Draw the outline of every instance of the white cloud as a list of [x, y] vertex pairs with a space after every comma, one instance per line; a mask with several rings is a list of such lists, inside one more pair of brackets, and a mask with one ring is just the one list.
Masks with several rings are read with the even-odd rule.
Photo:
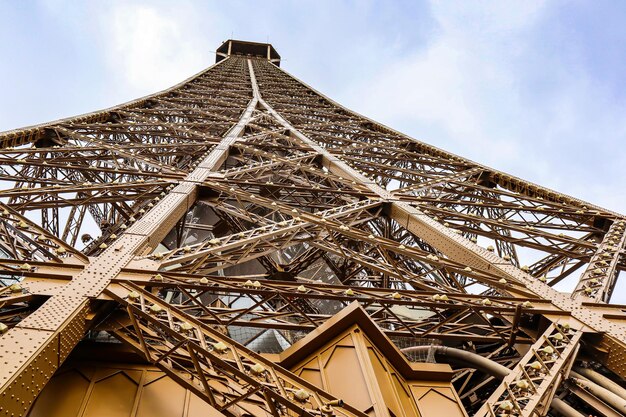
[[[611, 95], [581, 68], [562, 65], [556, 57], [542, 55], [537, 44], [537, 27], [552, 10], [541, 2], [496, 2], [482, 2], [482, 4], [433, 2], [431, 10], [438, 27], [426, 49], [388, 61], [372, 79], [358, 80], [342, 92], [342, 100], [356, 110], [425, 141], [494, 167], [610, 208], [626, 212], [622, 189], [626, 175], [607, 162], [619, 157], [608, 153], [606, 147], [616, 147], [626, 136], [626, 122], [623, 118], [624, 110], [611, 102]], [[533, 82], [534, 77], [542, 80], [543, 84]]]
[[110, 43], [104, 45], [107, 64], [115, 69], [116, 74], [127, 89], [144, 92], [154, 92], [179, 82], [190, 75], [192, 71], [198, 71], [207, 65], [207, 53], [203, 47], [202, 36], [189, 30], [196, 17], [191, 10], [180, 4], [164, 13], [163, 8], [158, 9], [148, 4], [124, 3], [114, 3], [107, 14], [100, 21], [106, 34], [104, 39], [110, 39]]
[[376, 115], [391, 124], [405, 125], [407, 119], [417, 120], [421, 124], [433, 126], [443, 131], [448, 142], [461, 151], [477, 146], [491, 158], [510, 159], [518, 157], [519, 145], [505, 137], [494, 136], [487, 131], [490, 121], [494, 122], [493, 112], [503, 94], [507, 94], [507, 105], [516, 107], [515, 80], [499, 58], [503, 48], [497, 44], [506, 44], [507, 40], [523, 30], [532, 23], [539, 6], [524, 2], [515, 11], [496, 2], [488, 7], [448, 8], [443, 3], [433, 5], [433, 14], [440, 28], [432, 43], [425, 51], [391, 62], [378, 76], [374, 82], [368, 81], [368, 87], [355, 86], [359, 90], [376, 99], [367, 101], [363, 106], [364, 113]]

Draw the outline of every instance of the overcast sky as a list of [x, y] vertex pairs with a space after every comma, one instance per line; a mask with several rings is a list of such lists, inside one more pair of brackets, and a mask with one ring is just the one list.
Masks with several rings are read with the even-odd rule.
[[283, 68], [348, 107], [424, 141], [491, 166], [621, 212], [626, 212], [626, 89], [626, 1], [515, 2], [325, 1], [214, 2], [204, 1], [0, 1], [0, 131], [102, 108], [168, 87], [214, 62], [214, 49], [228, 37], [273, 43], [283, 58]]
[[507, 172], [626, 214], [626, 5], [624, 1], [483, 2], [375, 1], [88, 1], [50, 0], [34, 1], [0, 0], [0, 131], [100, 109], [169, 87], [213, 63], [215, 48], [230, 37], [272, 43], [283, 57], [282, 68], [348, 107], [421, 140]]

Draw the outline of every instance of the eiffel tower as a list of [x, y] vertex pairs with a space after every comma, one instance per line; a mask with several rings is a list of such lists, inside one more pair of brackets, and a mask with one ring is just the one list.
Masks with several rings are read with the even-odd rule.
[[[609, 304], [619, 273], [625, 269], [625, 216], [479, 164], [414, 139], [343, 107], [280, 69], [280, 54], [269, 44], [228, 40], [218, 48], [214, 65], [170, 89], [108, 109], [0, 134], [0, 416], [152, 416], [356, 416], [617, 416], [626, 413], [626, 306]], [[558, 283], [570, 283], [571, 294], [555, 290]]]

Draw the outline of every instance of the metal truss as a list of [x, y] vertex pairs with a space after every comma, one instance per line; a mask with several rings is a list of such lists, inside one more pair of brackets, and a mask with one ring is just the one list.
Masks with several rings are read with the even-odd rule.
[[522, 358], [513, 370], [502, 382], [475, 416], [515, 415], [520, 416], [540, 416], [546, 414], [548, 405], [564, 375], [568, 373], [578, 347], [578, 343], [582, 334], [582, 329], [573, 329], [567, 324], [561, 325], [558, 321], [551, 324], [544, 333]]
[[626, 242], [625, 220], [620, 220], [613, 223], [603, 238], [584, 272], [581, 276], [575, 289], [572, 294], [572, 298], [581, 297], [600, 302], [609, 302], [617, 277], [618, 271], [618, 263], [620, 260], [620, 252], [624, 249]]
[[[341, 285], [331, 285], [309, 280], [300, 280], [296, 282], [269, 280], [262, 277], [230, 278], [227, 283], [219, 276], [198, 278], [183, 274], [156, 274], [148, 280], [116, 280], [120, 287], [111, 287], [108, 291], [119, 297], [131, 292], [141, 295], [148, 289], [204, 323], [220, 327], [235, 326], [291, 331], [314, 330], [333, 316], [327, 310], [338, 311], [354, 302], [358, 302], [370, 315], [373, 321], [391, 337], [429, 338], [452, 342], [467, 341], [505, 343], [511, 345], [515, 343], [532, 343], [532, 339], [519, 333], [519, 323], [524, 317], [542, 312], [546, 314], [562, 314], [557, 310], [552, 310], [550, 304], [537, 299], [533, 305], [526, 299], [500, 297], [487, 299], [477, 295], [460, 295], [456, 293], [438, 293], [361, 287], [349, 289]], [[489, 320], [488, 315], [517, 321], [512, 325], [497, 325]], [[238, 307], [244, 299], [253, 302], [249, 307]], [[209, 299], [216, 303], [207, 305]], [[132, 271], [133, 276], [139, 271]]]
[[[626, 217], [476, 163], [411, 138], [346, 109], [307, 86], [262, 57], [230, 55], [217, 64], [168, 90], [102, 111], [0, 134], [0, 360], [12, 366], [0, 367], [0, 415], [24, 415], [45, 385], [83, 337], [113, 336], [225, 415], [257, 415], [360, 416], [364, 413], [274, 363], [265, 353], [275, 353], [324, 324], [347, 305], [358, 303], [377, 326], [398, 346], [434, 343], [474, 352], [511, 369], [502, 382], [477, 370], [458, 365], [454, 382], [468, 414], [546, 416], [554, 396], [590, 412], [595, 407], [587, 390], [568, 382], [570, 368], [577, 360], [591, 363], [615, 381], [626, 376], [626, 315], [621, 307], [608, 304], [621, 271], [625, 270]], [[558, 292], [551, 286], [564, 281], [571, 283], [572, 294]], [[282, 344], [262, 345], [266, 334], [273, 334]]]
[[[123, 323], [119, 328], [111, 330], [112, 334], [138, 351], [150, 362], [155, 364], [178, 382], [184, 385], [225, 415], [238, 416], [244, 413], [257, 416], [279, 416], [283, 415], [322, 416], [324, 408], [338, 399], [278, 366], [197, 319], [145, 291], [140, 293], [132, 291], [123, 298], [112, 296], [127, 311], [129, 324]], [[339, 416], [366, 416], [350, 406], [344, 406], [334, 412]], [[120, 322], [120, 318], [113, 318], [112, 322]]]

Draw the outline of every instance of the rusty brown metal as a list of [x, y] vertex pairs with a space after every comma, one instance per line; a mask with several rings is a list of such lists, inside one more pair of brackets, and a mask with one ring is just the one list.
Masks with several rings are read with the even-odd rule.
[[[566, 382], [571, 364], [584, 361], [618, 383], [626, 374], [626, 308], [608, 304], [620, 272], [624, 270], [625, 216], [514, 177], [418, 141], [346, 109], [278, 68], [280, 57], [271, 45], [229, 40], [219, 48], [217, 64], [168, 90], [99, 112], [0, 134], [0, 254], [0, 415], [20, 415], [41, 413], [39, 394], [53, 376], [57, 382], [78, 343], [93, 343], [102, 351], [127, 346], [123, 356], [160, 369], [195, 398], [204, 400], [214, 415], [387, 415], [386, 401], [398, 416], [402, 390], [417, 396], [405, 415], [427, 415], [450, 400], [465, 414], [546, 415], [553, 396], [590, 412], [599, 407], [585, 390]], [[476, 352], [513, 370], [501, 384], [478, 370], [456, 364], [450, 387], [399, 378], [393, 392], [378, 384], [369, 385], [370, 406], [357, 397], [344, 403], [330, 378], [350, 378], [350, 365], [339, 375], [325, 370], [323, 380], [307, 379], [301, 369], [282, 369], [279, 356], [303, 340], [311, 340], [308, 359], [321, 361], [323, 347], [338, 346], [328, 331], [354, 305], [364, 313], [359, 325], [377, 329], [386, 342], [401, 346], [440, 344]], [[385, 354], [365, 358], [381, 349], [351, 332], [350, 355], [357, 355], [360, 372], [372, 378], [396, 378]], [[106, 400], [88, 393], [69, 415], [89, 416], [106, 409]], [[573, 282], [573, 294], [563, 294], [551, 286], [564, 281]], [[144, 401], [134, 397], [131, 414], [140, 416]], [[544, 372], [541, 380], [528, 374], [537, 361]], [[541, 356], [547, 345], [554, 351], [549, 358]], [[412, 361], [434, 362], [433, 354]], [[146, 387], [139, 378], [131, 386]]]

